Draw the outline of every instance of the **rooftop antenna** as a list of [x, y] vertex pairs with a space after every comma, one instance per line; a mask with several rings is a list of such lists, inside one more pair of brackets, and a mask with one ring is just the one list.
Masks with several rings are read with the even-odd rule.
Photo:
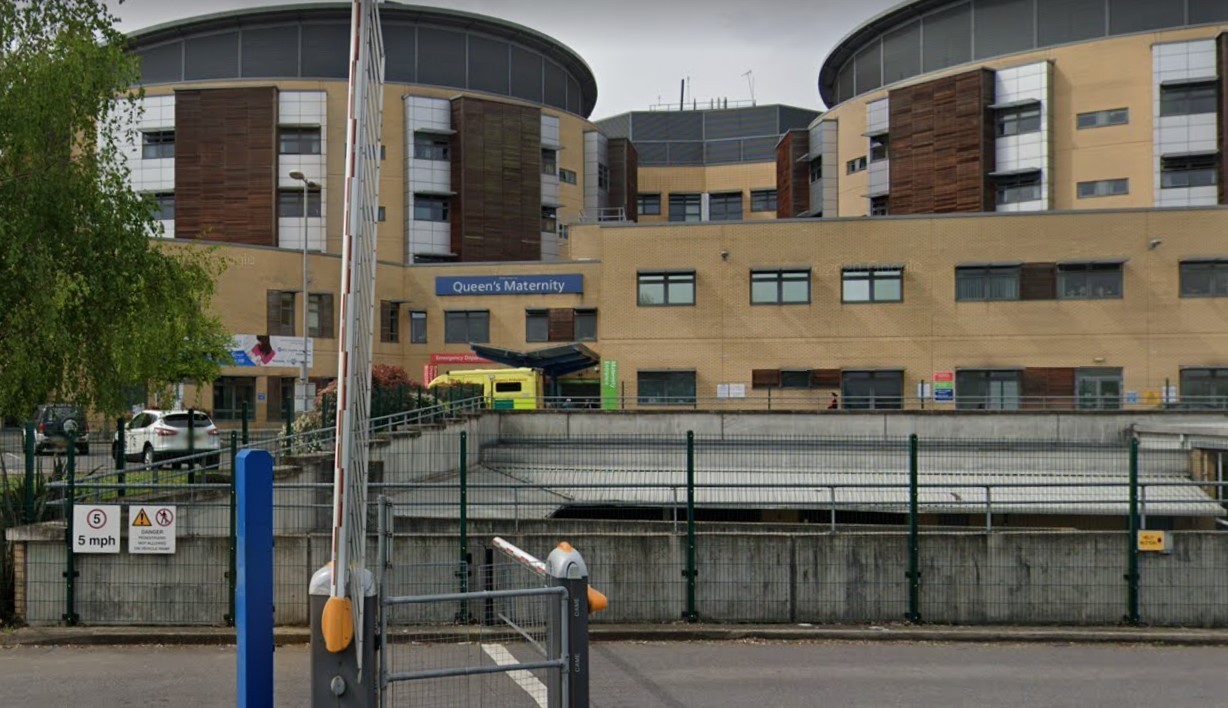
[[752, 106], [757, 105], [755, 101], [755, 94], [753, 74], [753, 69], [746, 72], [741, 75], [747, 79], [750, 92]]

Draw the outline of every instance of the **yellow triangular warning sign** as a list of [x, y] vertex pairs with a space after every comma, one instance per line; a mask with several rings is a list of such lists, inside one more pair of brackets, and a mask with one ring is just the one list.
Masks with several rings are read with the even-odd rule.
[[150, 519], [143, 508], [141, 508], [136, 518], [132, 521], [132, 526], [137, 527], [147, 527], [152, 526]]

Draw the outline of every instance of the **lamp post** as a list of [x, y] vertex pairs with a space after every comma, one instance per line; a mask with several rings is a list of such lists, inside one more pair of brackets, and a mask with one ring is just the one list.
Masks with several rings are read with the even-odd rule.
[[309, 205], [309, 189], [319, 186], [307, 178], [301, 170], [294, 170], [289, 173], [289, 178], [303, 182], [303, 202], [302, 215], [303, 221], [302, 244], [302, 285], [303, 299], [302, 303], [303, 321], [303, 344], [300, 371], [301, 401], [300, 410], [305, 413], [308, 408], [308, 378], [309, 326], [308, 259], [308, 227]]

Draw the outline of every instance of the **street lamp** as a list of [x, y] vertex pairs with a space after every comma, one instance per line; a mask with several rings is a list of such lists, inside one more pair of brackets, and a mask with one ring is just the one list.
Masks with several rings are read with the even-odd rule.
[[309, 314], [308, 271], [308, 226], [309, 204], [309, 190], [319, 186], [307, 178], [301, 170], [294, 170], [289, 173], [289, 178], [303, 182], [303, 200], [302, 217], [303, 221], [302, 244], [302, 283], [303, 301], [302, 305], [303, 319], [303, 345], [300, 372], [301, 399], [300, 410], [306, 414], [308, 407], [308, 362], [309, 340], [308, 332]]

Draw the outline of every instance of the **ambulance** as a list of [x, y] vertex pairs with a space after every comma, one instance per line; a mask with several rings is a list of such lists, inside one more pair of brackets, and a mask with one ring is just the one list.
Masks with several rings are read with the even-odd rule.
[[454, 371], [438, 376], [429, 382], [428, 387], [432, 389], [441, 386], [459, 385], [480, 386], [490, 408], [497, 410], [534, 410], [542, 407], [541, 399], [543, 390], [541, 371], [529, 368], [505, 368], [503, 369], [479, 369]]

